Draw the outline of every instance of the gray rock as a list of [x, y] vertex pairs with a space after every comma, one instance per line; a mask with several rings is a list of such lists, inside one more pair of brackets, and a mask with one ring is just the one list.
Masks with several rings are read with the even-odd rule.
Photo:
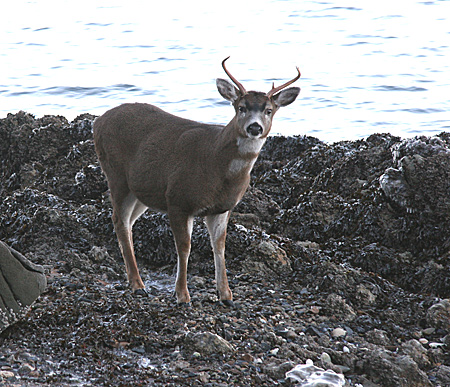
[[327, 302], [325, 308], [329, 315], [335, 315], [339, 320], [344, 321], [352, 321], [356, 318], [356, 313], [351, 306], [347, 304], [344, 298], [336, 294], [332, 293], [327, 298]]
[[25, 314], [29, 307], [42, 293], [45, 289], [46, 285], [46, 279], [43, 267], [32, 263], [21, 254], [4, 243], [0, 241], [0, 332], [18, 320]]
[[372, 381], [385, 387], [408, 387], [412, 386], [423, 387], [430, 387], [432, 386], [426, 374], [420, 370], [416, 362], [409, 356], [400, 356], [390, 352], [381, 349], [377, 349], [367, 354], [364, 359], [364, 372], [368, 375]]
[[436, 381], [438, 385], [445, 386], [449, 386], [450, 384], [450, 367], [445, 365], [441, 365], [439, 366], [438, 366], [432, 370], [431, 375]]
[[386, 332], [382, 330], [377, 329], [373, 329], [373, 330], [367, 332], [366, 335], [367, 340], [372, 343], [378, 345], [384, 345], [382, 346], [390, 345], [390, 341]]
[[234, 347], [227, 341], [221, 337], [216, 334], [210, 332], [194, 333], [189, 332], [186, 336], [185, 341], [186, 347], [190, 348], [203, 354], [223, 354], [233, 352], [235, 351]]
[[450, 299], [444, 299], [430, 307], [427, 313], [427, 320], [429, 324], [433, 327], [437, 328], [441, 328], [445, 330], [450, 330]]
[[427, 356], [427, 351], [419, 341], [415, 339], [413, 339], [401, 345], [401, 349], [403, 353], [411, 357], [421, 368], [425, 368], [430, 366], [430, 361]]

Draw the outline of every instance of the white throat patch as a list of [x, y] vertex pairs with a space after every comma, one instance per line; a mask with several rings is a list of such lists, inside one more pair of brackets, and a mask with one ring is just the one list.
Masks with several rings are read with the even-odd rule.
[[262, 138], [242, 137], [238, 137], [237, 141], [238, 151], [241, 155], [245, 155], [251, 153], [255, 154], [259, 154], [260, 151], [266, 140], [266, 138]]
[[230, 164], [229, 166], [229, 170], [228, 171], [230, 176], [241, 173], [244, 170], [248, 170], [248, 172], [250, 172], [257, 158], [256, 157], [253, 159], [248, 160], [242, 159], [233, 159]]

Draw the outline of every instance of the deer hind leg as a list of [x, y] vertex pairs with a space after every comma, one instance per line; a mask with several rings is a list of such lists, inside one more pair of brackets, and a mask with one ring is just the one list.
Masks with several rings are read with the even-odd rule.
[[171, 228], [174, 236], [178, 257], [177, 264], [177, 276], [175, 286], [175, 291], [177, 298], [177, 304], [186, 304], [190, 302], [190, 297], [187, 285], [187, 270], [188, 262], [191, 246], [191, 238], [193, 226], [193, 217], [173, 210], [169, 210], [169, 219]]
[[140, 276], [135, 257], [133, 244], [132, 231], [132, 227], [134, 223], [147, 207], [144, 205], [130, 192], [125, 195], [115, 195], [111, 189], [113, 206], [113, 221], [115, 230], [126, 268], [128, 280], [134, 292], [139, 292], [140, 289], [145, 289], [145, 286]]
[[217, 290], [219, 295], [219, 299], [227, 306], [233, 306], [232, 297], [232, 293], [229, 287], [226, 271], [225, 262], [225, 244], [228, 220], [229, 220], [230, 213], [229, 211], [221, 214], [206, 216], [206, 223], [210, 236], [213, 250], [215, 266], [215, 274]]

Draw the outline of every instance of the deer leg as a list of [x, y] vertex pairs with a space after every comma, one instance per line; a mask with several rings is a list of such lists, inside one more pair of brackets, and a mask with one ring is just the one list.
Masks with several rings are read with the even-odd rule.
[[225, 244], [228, 220], [230, 215], [230, 211], [224, 213], [215, 215], [210, 215], [206, 216], [206, 224], [210, 235], [211, 243], [213, 250], [215, 266], [215, 274], [217, 290], [221, 301], [226, 305], [231, 306], [232, 304], [232, 293], [229, 287], [226, 271], [225, 262]]
[[169, 216], [170, 224], [174, 237], [178, 256], [177, 265], [177, 275], [175, 289], [178, 304], [186, 304], [190, 302], [190, 297], [187, 285], [187, 268], [191, 245], [191, 238], [193, 226], [193, 217], [182, 213], [169, 210]]
[[132, 236], [132, 226], [139, 216], [145, 211], [146, 207], [130, 192], [121, 200], [117, 200], [113, 195], [113, 223], [126, 268], [128, 280], [134, 292], [137, 292], [141, 289], [145, 289], [145, 286], [140, 276], [135, 257]]

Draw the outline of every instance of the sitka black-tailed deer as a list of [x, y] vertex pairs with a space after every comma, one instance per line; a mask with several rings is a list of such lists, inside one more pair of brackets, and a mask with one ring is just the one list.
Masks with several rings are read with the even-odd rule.
[[113, 222], [125, 264], [129, 282], [134, 292], [145, 292], [145, 286], [140, 276], [133, 249], [132, 228], [134, 223], [147, 208], [167, 213], [174, 236], [178, 256], [177, 273], [175, 288], [178, 303], [190, 303], [190, 297], [187, 286], [187, 270], [194, 216], [205, 217], [214, 255], [216, 284], [219, 298], [225, 305], [232, 305], [232, 293], [228, 284], [224, 255], [227, 224], [232, 210], [244, 195], [249, 183], [251, 170], [269, 133], [275, 112], [281, 107], [291, 104], [301, 91], [298, 87], [285, 88], [301, 77], [300, 70], [294, 79], [265, 93], [246, 90], [228, 71], [225, 65], [226, 58], [222, 63], [223, 68], [237, 88], [225, 79], [217, 79], [217, 87], [220, 94], [234, 105], [235, 117], [225, 126], [205, 124], [174, 116], [152, 105], [140, 103], [122, 105], [112, 109], [96, 119], [93, 130], [95, 146], [102, 168], [107, 178], [113, 206]]

